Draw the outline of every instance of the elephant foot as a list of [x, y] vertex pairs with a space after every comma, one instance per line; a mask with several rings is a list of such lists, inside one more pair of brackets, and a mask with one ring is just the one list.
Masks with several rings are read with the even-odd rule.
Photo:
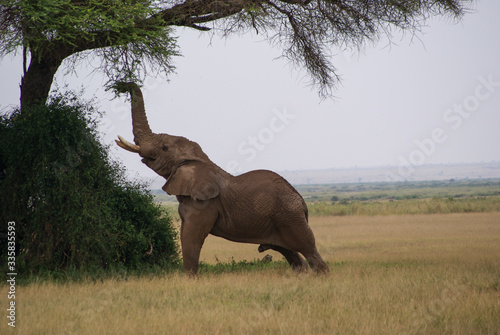
[[324, 261], [318, 252], [316, 251], [310, 256], [306, 256], [306, 258], [312, 270], [318, 274], [328, 274], [330, 271], [328, 266]]

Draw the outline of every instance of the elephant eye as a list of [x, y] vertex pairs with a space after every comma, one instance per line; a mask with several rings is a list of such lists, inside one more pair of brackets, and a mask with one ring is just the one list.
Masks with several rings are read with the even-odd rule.
[[163, 143], [162, 150], [166, 152], [168, 151], [168, 146], [164, 144]]

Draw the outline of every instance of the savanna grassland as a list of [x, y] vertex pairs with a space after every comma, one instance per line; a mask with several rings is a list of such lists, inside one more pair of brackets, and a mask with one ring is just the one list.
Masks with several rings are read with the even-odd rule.
[[[382, 207], [367, 213], [353, 211], [338, 215], [311, 212], [310, 223], [316, 237], [318, 249], [330, 267], [331, 273], [326, 276], [293, 273], [277, 253], [270, 251], [274, 261], [265, 264], [258, 260], [265, 255], [257, 253], [257, 246], [234, 243], [210, 236], [206, 241], [201, 257], [203, 262], [199, 279], [189, 279], [177, 271], [141, 276], [60, 282], [41, 280], [19, 285], [17, 289], [17, 316], [16, 329], [9, 329], [5, 320], [0, 325], [1, 334], [290, 334], [500, 334], [500, 209], [496, 207], [470, 207], [466, 202], [456, 205], [459, 200], [481, 199], [487, 201], [496, 201], [498, 188], [489, 190], [492, 194], [478, 195], [479, 189], [473, 187], [459, 198], [441, 187], [440, 196], [424, 190], [417, 198], [410, 195], [405, 199], [354, 199], [367, 196], [339, 192], [325, 195], [326, 199], [313, 199], [305, 195], [310, 207], [321, 203], [325, 206], [376, 206], [388, 203], [409, 202], [402, 207], [425, 201], [441, 201], [455, 203], [452, 212], [442, 206], [433, 212], [399, 214]], [[1, 298], [4, 307], [6, 299], [6, 287], [2, 286]]]

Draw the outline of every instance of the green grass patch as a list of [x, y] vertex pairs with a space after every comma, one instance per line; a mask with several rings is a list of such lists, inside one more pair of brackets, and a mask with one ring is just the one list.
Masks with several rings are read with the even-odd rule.
[[440, 198], [436, 197], [431, 199], [410, 199], [391, 201], [356, 201], [340, 203], [322, 202], [318, 202], [308, 203], [309, 213], [313, 216], [335, 216], [358, 215], [366, 215], [370, 216], [377, 215], [393, 215], [416, 214], [437, 214], [460, 213], [468, 213], [491, 212], [500, 211], [500, 197], [486, 197], [462, 199], [448, 198]]

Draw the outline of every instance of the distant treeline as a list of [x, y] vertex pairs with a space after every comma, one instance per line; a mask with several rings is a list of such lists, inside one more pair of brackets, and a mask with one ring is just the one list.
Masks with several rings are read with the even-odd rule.
[[462, 198], [500, 196], [500, 179], [458, 180], [451, 179], [446, 181], [392, 182], [362, 183], [334, 184], [306, 185], [299, 185], [295, 186], [307, 202], [328, 201], [345, 203], [355, 201], [372, 201], [395, 200], [422, 199], [427, 199], [436, 197], [447, 198]]

